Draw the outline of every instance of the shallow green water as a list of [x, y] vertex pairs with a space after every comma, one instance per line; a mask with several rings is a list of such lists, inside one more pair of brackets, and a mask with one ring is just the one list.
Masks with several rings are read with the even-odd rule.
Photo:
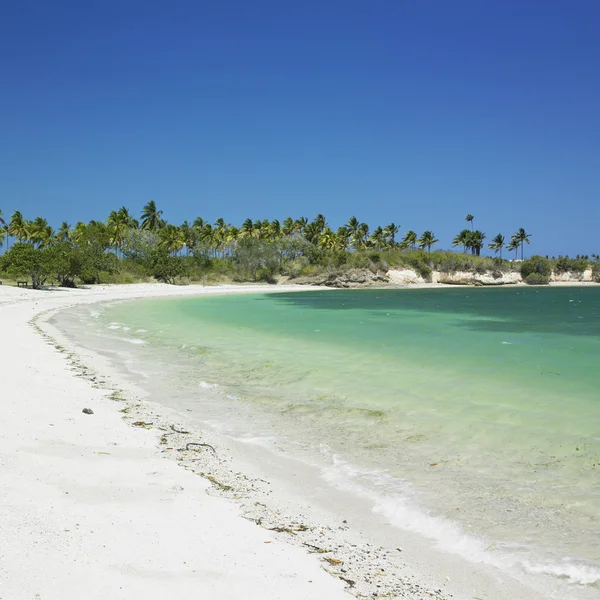
[[130, 352], [151, 352], [167, 371], [176, 356], [181, 393], [202, 395], [215, 383], [224, 394], [221, 401], [254, 407], [260, 415], [260, 426], [247, 420], [248, 435], [274, 436], [330, 464], [323, 476], [337, 485], [372, 498], [376, 508], [394, 525], [416, 530], [436, 540], [438, 545], [479, 561], [479, 553], [501, 548], [490, 561], [565, 577], [594, 586], [600, 581], [600, 288], [545, 288], [328, 291], [153, 300], [113, 305], [100, 315], [103, 328], [129, 341]]

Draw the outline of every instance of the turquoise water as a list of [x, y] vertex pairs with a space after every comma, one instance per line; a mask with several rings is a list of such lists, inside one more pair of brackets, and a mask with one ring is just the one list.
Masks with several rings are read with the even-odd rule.
[[430, 537], [439, 547], [500, 566], [557, 576], [589, 587], [600, 583], [600, 288], [548, 288], [381, 290], [354, 290], [226, 296], [142, 301], [112, 305], [99, 315], [103, 330], [128, 342], [129, 356], [155, 360], [172, 390], [193, 400], [212, 392], [211, 401], [228, 407], [223, 414], [233, 421], [237, 405], [246, 417], [236, 424], [237, 433], [279, 440], [288, 450], [323, 465], [323, 476], [332, 484], [371, 499], [375, 509], [392, 524]]

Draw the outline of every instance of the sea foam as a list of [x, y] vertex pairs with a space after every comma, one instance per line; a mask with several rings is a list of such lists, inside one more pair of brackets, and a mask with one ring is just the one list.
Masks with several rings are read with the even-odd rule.
[[383, 471], [367, 471], [356, 467], [334, 455], [331, 466], [322, 470], [322, 478], [339, 489], [348, 491], [373, 503], [373, 512], [382, 515], [392, 526], [419, 534], [433, 541], [437, 549], [457, 555], [471, 562], [488, 564], [521, 578], [522, 574], [543, 575], [561, 578], [571, 584], [600, 586], [600, 570], [597, 566], [566, 557], [559, 561], [547, 562], [536, 556], [532, 550], [519, 545], [508, 546], [465, 533], [458, 522], [430, 513], [418, 504], [417, 495], [410, 483], [393, 477]]

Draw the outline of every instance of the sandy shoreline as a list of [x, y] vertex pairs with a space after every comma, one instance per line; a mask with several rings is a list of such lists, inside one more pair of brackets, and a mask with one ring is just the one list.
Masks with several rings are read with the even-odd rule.
[[[429, 549], [403, 532], [395, 532], [403, 541], [396, 553], [347, 526], [340, 514], [303, 507], [296, 490], [286, 492], [266, 481], [224, 441], [192, 428], [184, 415], [143, 399], [140, 390], [121, 380], [99, 356], [86, 355], [45, 321], [53, 311], [94, 302], [141, 297], [298, 290], [298, 286], [175, 287], [147, 284], [124, 286], [102, 286], [89, 290], [60, 290], [41, 292], [0, 287], [0, 321], [3, 333], [1, 386], [6, 435], [0, 440], [0, 461], [4, 483], [0, 508], [0, 598], [171, 598], [176, 588], [178, 598], [349, 598], [348, 591], [359, 597], [529, 599], [546, 598], [491, 567], [473, 564]], [[94, 415], [80, 412], [89, 406]], [[203, 472], [204, 479], [190, 471]]]

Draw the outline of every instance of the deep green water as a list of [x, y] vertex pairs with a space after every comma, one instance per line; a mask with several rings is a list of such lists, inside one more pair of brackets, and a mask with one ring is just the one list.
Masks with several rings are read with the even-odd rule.
[[600, 580], [600, 288], [520, 288], [494, 289], [352, 290], [151, 300], [113, 305], [99, 315], [103, 330], [130, 341], [129, 353], [150, 352], [166, 372], [177, 362], [178, 392], [187, 396], [214, 393], [214, 402], [232, 404], [254, 409], [260, 418], [236, 425], [238, 432], [248, 427], [247, 435], [273, 436], [324, 465], [323, 474], [331, 483], [371, 498], [375, 506], [392, 524], [418, 531], [434, 539], [439, 546], [477, 560], [486, 552], [488, 562], [557, 575], [595, 586]]

